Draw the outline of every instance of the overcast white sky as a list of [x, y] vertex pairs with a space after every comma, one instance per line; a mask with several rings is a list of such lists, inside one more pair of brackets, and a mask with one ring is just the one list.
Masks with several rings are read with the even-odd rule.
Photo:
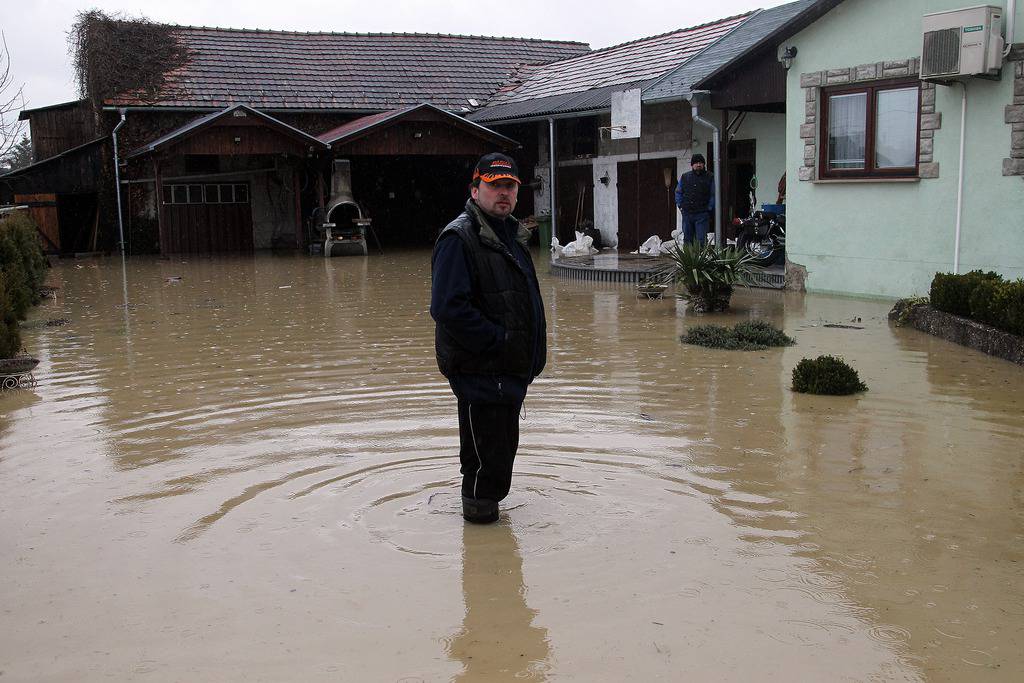
[[433, 2], [406, 0], [212, 0], [134, 0], [118, 2], [75, 0], [4, 0], [12, 4], [0, 27], [6, 36], [15, 84], [23, 84], [27, 107], [36, 108], [76, 98], [65, 38], [77, 12], [95, 7], [108, 12], [123, 11], [161, 22], [191, 25], [309, 31], [364, 32], [412, 32], [510, 36], [581, 41], [598, 48], [661, 33], [752, 10], [784, 4], [785, 0], [708, 0], [696, 2], [667, 2], [663, 0], [612, 0], [602, 3], [591, 0], [524, 0], [505, 2], [450, 0]]

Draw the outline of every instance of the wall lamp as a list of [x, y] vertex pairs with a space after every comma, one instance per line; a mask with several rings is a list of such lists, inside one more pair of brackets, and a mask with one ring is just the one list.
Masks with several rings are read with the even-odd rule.
[[610, 184], [610, 179], [609, 175], [606, 173], [601, 177], [599, 178], [599, 182], [606, 186]]
[[780, 60], [786, 70], [790, 69], [794, 60], [797, 55], [798, 51], [797, 47], [794, 46], [790, 46], [785, 48], [785, 49]]

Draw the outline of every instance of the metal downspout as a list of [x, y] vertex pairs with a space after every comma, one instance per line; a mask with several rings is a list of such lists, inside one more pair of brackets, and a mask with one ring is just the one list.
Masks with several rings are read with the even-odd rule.
[[[550, 170], [549, 203], [551, 226], [551, 233], [552, 237], [557, 236], [555, 197], [555, 188], [556, 184], [555, 177], [555, 122], [554, 118], [548, 117], [549, 129], [549, 158]], [[542, 247], [550, 247], [550, 245], [542, 245]]]
[[[119, 109], [121, 119], [112, 131], [113, 147], [113, 158], [115, 170], [115, 179], [116, 199], [118, 215], [119, 239], [120, 254], [124, 255], [125, 249], [121, 195], [119, 165], [118, 144], [117, 134], [119, 130], [126, 122], [126, 108]], [[157, 201], [161, 201], [158, 196]]]
[[710, 95], [710, 91], [693, 91], [689, 98], [691, 105], [691, 117], [693, 121], [711, 129], [713, 134], [714, 178], [715, 212], [715, 243], [718, 248], [723, 248], [722, 235], [722, 226], [721, 217], [722, 213], [721, 200], [721, 181], [722, 171], [720, 162], [721, 156], [720, 152], [721, 132], [719, 128], [709, 121], [700, 117], [697, 103], [693, 95]]
[[1007, 5], [1006, 43], [1003, 55], [1004, 58], [1008, 57], [1013, 48], [1014, 41], [1016, 10], [1016, 0], [1007, 0]]
[[962, 103], [959, 156], [955, 236], [953, 274], [959, 274], [960, 249], [964, 184], [965, 142], [967, 106], [967, 91], [965, 82], [959, 82], [962, 89]]

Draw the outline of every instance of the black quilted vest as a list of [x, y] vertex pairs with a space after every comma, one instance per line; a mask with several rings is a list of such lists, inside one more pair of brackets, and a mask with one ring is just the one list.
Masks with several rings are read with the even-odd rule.
[[[486, 318], [506, 329], [505, 340], [490, 354], [474, 354], [467, 351], [440, 325], [435, 326], [435, 349], [439, 370], [446, 377], [456, 374], [498, 374], [515, 375], [531, 381], [544, 366], [544, 355], [534, 364], [534, 323], [531, 302], [531, 280], [488, 223], [476, 205], [470, 200], [463, 212], [442, 231], [437, 240], [457, 238], [462, 240], [469, 258], [475, 303]], [[541, 350], [546, 355], [544, 320], [540, 319]], [[520, 228], [516, 239], [524, 245], [530, 234], [526, 229]]]
[[707, 212], [714, 189], [712, 174], [707, 172], [699, 175], [691, 171], [682, 175], [681, 179], [683, 204], [681, 208], [687, 213], [694, 213]]

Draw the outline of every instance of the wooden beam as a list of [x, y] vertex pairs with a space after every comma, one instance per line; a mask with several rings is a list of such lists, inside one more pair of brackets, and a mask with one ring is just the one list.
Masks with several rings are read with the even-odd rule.
[[295, 244], [296, 248], [302, 248], [303, 244], [303, 228], [299, 176], [300, 167], [294, 166], [292, 174], [292, 183], [294, 199], [295, 221], [296, 219], [295, 232], [296, 241]]
[[163, 198], [162, 176], [159, 156], [154, 155], [153, 160], [157, 211], [158, 229], [158, 238], [161, 254], [166, 254], [168, 251], [168, 246], [166, 242], [165, 225], [165, 212]]

